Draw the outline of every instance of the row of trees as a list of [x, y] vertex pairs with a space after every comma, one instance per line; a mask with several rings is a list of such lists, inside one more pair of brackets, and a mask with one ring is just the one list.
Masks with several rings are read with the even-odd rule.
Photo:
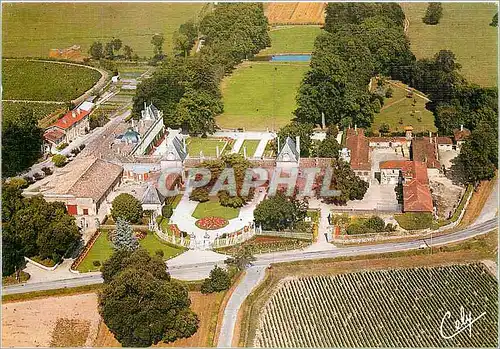
[[[127, 45], [123, 45], [122, 39], [114, 38], [108, 42], [103, 44], [102, 42], [98, 41], [93, 42], [90, 47], [89, 50], [90, 57], [95, 60], [108, 59], [108, 60], [123, 59], [129, 60], [133, 59], [137, 60], [138, 58], [137, 54], [133, 55], [133, 49]], [[123, 49], [120, 53], [120, 51], [123, 46]]]
[[[177, 57], [167, 57], [151, 78], [144, 81], [138, 86], [134, 99], [133, 114], [138, 118], [144, 102], [152, 102], [160, 109], [164, 111], [164, 122], [167, 127], [181, 127], [192, 134], [206, 134], [215, 132], [215, 116], [223, 112], [223, 104], [219, 86], [222, 78], [244, 59], [250, 57], [270, 44], [267, 26], [267, 20], [264, 14], [263, 5], [259, 3], [228, 3], [217, 5], [214, 11], [203, 18], [198, 28], [194, 23], [188, 22], [182, 25], [174, 36], [174, 49], [177, 53]], [[188, 56], [199, 31], [204, 39], [204, 45], [197, 55]]]
[[361, 127], [368, 127], [373, 119], [373, 113], [380, 109], [380, 102], [367, 88], [371, 77], [378, 74], [403, 79], [405, 72], [404, 68], [411, 64], [415, 59], [411, 51], [403, 29], [404, 14], [399, 5], [391, 3], [329, 3], [326, 8], [325, 33], [317, 37], [309, 71], [302, 82], [297, 98], [297, 108], [294, 113], [298, 121], [305, 123], [320, 124], [323, 114], [327, 125], [339, 125], [346, 126], [356, 124]]
[[23, 267], [24, 257], [36, 257], [40, 260], [51, 259], [54, 263], [58, 263], [68, 250], [80, 241], [81, 235], [76, 225], [75, 218], [68, 214], [65, 205], [60, 202], [47, 202], [40, 196], [25, 198], [21, 195], [22, 189], [28, 184], [22, 179], [14, 179], [7, 183], [2, 182], [2, 260], [3, 276], [10, 275]]

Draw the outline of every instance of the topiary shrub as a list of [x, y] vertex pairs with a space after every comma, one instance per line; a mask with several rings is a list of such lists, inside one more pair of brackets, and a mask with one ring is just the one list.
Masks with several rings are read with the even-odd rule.
[[56, 167], [63, 167], [67, 162], [67, 157], [61, 154], [57, 154], [52, 157], [52, 161]]
[[162, 207], [162, 216], [168, 218], [170, 218], [172, 216], [173, 212], [173, 208], [169, 205], [167, 204]]
[[92, 262], [93, 266], [98, 267], [102, 266], [101, 265], [101, 262], [99, 260], [95, 260]]
[[158, 250], [155, 250], [155, 256], [157, 256], [163, 258], [164, 256], [164, 251], [160, 249], [156, 249]]

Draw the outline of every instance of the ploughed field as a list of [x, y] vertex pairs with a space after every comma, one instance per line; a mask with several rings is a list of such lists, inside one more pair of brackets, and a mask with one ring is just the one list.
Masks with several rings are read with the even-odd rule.
[[[262, 309], [254, 342], [255, 347], [464, 347], [497, 347], [498, 332], [497, 328], [498, 306], [497, 296], [498, 282], [487, 270], [484, 264], [473, 264], [350, 273], [333, 276], [319, 276], [284, 279]], [[472, 325], [470, 337], [468, 328], [459, 333], [455, 329], [455, 321], [460, 319], [461, 307], [476, 320]]]
[[324, 24], [325, 20], [324, 11], [326, 4], [321, 2], [290, 2], [286, 3], [280, 2], [272, 2], [265, 5], [265, 14], [268, 20], [271, 25], [282, 24]]

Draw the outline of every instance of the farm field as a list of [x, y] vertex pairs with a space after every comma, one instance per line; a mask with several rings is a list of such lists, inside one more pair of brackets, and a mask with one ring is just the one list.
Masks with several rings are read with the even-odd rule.
[[103, 42], [108, 41], [114, 37], [121, 39], [125, 45], [129, 45], [140, 57], [151, 57], [153, 53], [153, 48], [150, 42], [153, 33], [163, 33], [165, 38], [164, 47], [164, 52], [170, 52], [172, 48], [172, 34], [180, 25], [188, 20], [195, 20], [206, 5], [202, 3], [182, 3], [177, 4], [169, 3], [70, 3], [39, 3], [33, 4], [23, 3], [2, 4], [3, 36], [2, 45], [4, 57], [48, 57], [49, 50], [55, 48], [65, 48], [75, 45], [80, 45], [82, 53], [86, 54], [92, 42], [99, 40]]
[[455, 53], [457, 60], [462, 66], [461, 73], [469, 80], [483, 86], [497, 86], [497, 63], [498, 59], [497, 34], [497, 28], [489, 26], [493, 16], [499, 9], [495, 3], [443, 3], [443, 15], [438, 25], [425, 25], [421, 19], [424, 15], [427, 7], [427, 3], [402, 3], [401, 5], [410, 22], [407, 34], [411, 43], [411, 49], [417, 58], [431, 57], [440, 50], [448, 49]]
[[[99, 236], [85, 258], [83, 260], [78, 267], [77, 270], [81, 272], [98, 271], [101, 266], [94, 266], [92, 262], [98, 260], [102, 265], [112, 255], [113, 251], [112, 243], [108, 238], [108, 232], [103, 231]], [[164, 254], [163, 260], [167, 260], [176, 256], [184, 252], [182, 249], [163, 242], [152, 233], [148, 233], [145, 238], [139, 241], [140, 245], [148, 251], [152, 255], [159, 249], [163, 250]]]
[[[219, 148], [219, 152], [222, 153], [223, 149], [227, 142], [221, 139], [213, 138], [189, 137], [186, 141], [186, 146], [190, 157], [200, 157], [200, 150], [204, 156], [211, 157], [215, 157], [217, 154], [217, 145]], [[228, 144], [226, 147], [230, 145]]]
[[[392, 132], [398, 131], [400, 132], [404, 131], [404, 127], [409, 125], [413, 127], [415, 133], [432, 131], [436, 133], [437, 129], [434, 124], [434, 117], [433, 113], [425, 108], [426, 100], [414, 94], [414, 98], [407, 98], [406, 85], [396, 82], [390, 85], [393, 90], [393, 94], [391, 98], [386, 98], [380, 112], [374, 114], [374, 120], [371, 127], [373, 132], [379, 132], [380, 125], [384, 122], [388, 124]], [[414, 100], [415, 99], [416, 105], [412, 106]], [[415, 111], [413, 116], [410, 114]], [[420, 117], [421, 121], [417, 118]]]
[[[497, 347], [497, 292], [498, 282], [482, 264], [470, 264], [439, 267], [375, 271], [343, 274], [335, 276], [322, 276], [286, 279], [266, 304], [261, 315], [261, 322], [254, 344], [258, 347], [376, 347], [407, 347], [411, 346], [432, 347], [436, 346], [483, 347]], [[453, 315], [451, 319], [459, 318], [461, 305], [471, 311], [474, 319], [485, 311], [484, 317], [473, 325], [474, 336], [469, 337], [466, 330], [450, 340], [444, 339], [436, 327], [449, 310]], [[449, 336], [456, 332], [453, 320], [444, 321], [443, 332]], [[318, 317], [324, 320], [319, 324]]]
[[96, 337], [99, 323], [101, 318], [97, 310], [97, 294], [91, 293], [67, 296], [42, 298], [18, 302], [2, 302], [2, 347], [47, 347], [51, 346], [80, 347], [92, 345]]
[[70, 65], [48, 62], [4, 59], [2, 62], [2, 76], [3, 94], [2, 99], [7, 100], [23, 100], [67, 102], [81, 95], [88, 90], [100, 79], [101, 75], [98, 71], [82, 66]]
[[292, 114], [296, 106], [295, 98], [299, 87], [304, 75], [309, 68], [308, 63], [274, 63], [251, 62], [240, 65], [223, 83], [222, 88], [224, 106], [224, 113], [217, 117], [216, 122], [222, 128], [234, 129], [241, 128], [248, 130], [266, 130], [267, 128], [276, 130], [285, 125], [293, 118]]
[[271, 39], [271, 46], [259, 52], [259, 55], [265, 55], [281, 53], [311, 53], [314, 49], [314, 44], [316, 37], [322, 33], [321, 27], [317, 26], [287, 26], [274, 28], [269, 32]]
[[[190, 291], [189, 296], [192, 303], [191, 308], [198, 316], [200, 321], [198, 330], [194, 335], [189, 338], [181, 339], [171, 343], [165, 343], [161, 342], [153, 347], [208, 347], [213, 346], [210, 339], [215, 330], [215, 325], [214, 320], [217, 316], [219, 308], [225, 293], [224, 292], [218, 293], [206, 294], [206, 295], [199, 292]], [[101, 323], [98, 334], [93, 346], [96, 347], [121, 347], [120, 343], [115, 339], [113, 334], [109, 330], [104, 323]]]
[[57, 110], [65, 110], [66, 106], [63, 102], [62, 104], [54, 103], [48, 103], [26, 102], [16, 102], [2, 101], [2, 116], [4, 121], [11, 120], [19, 115], [23, 108], [29, 108], [34, 114], [36, 118], [40, 120]]
[[202, 203], [199, 203], [196, 208], [192, 215], [194, 218], [199, 219], [207, 217], [220, 217], [228, 220], [233, 219], [238, 217], [239, 213], [239, 209], [230, 207], [221, 206], [217, 197], [214, 198], [210, 198], [210, 200]]
[[245, 140], [242, 145], [239, 151], [239, 154], [243, 155], [244, 153], [244, 147], [246, 147], [246, 156], [249, 157], [253, 157], [256, 150], [260, 142], [260, 140]]
[[324, 24], [325, 20], [324, 11], [326, 4], [319, 2], [294, 2], [286, 3], [272, 2], [265, 5], [265, 14], [268, 18], [269, 24], [273, 25], [280, 24]]

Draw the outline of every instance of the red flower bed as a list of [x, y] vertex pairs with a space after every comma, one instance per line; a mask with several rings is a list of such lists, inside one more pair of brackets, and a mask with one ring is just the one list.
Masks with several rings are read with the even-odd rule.
[[219, 217], [206, 217], [200, 219], [195, 222], [196, 226], [202, 229], [209, 230], [213, 230], [218, 229], [224, 227], [229, 223], [226, 219]]

